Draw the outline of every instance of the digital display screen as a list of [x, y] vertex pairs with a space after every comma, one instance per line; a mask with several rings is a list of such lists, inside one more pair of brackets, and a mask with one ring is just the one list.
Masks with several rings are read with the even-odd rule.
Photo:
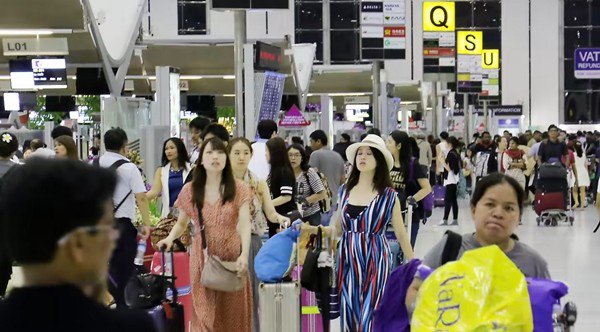
[[255, 48], [255, 69], [271, 70], [276, 71], [280, 69], [281, 61], [282, 61], [281, 54], [281, 48], [276, 46], [260, 42], [257, 42]]
[[212, 5], [213, 9], [289, 9], [289, 0], [213, 0]]
[[19, 111], [20, 107], [19, 94], [15, 92], [8, 92], [3, 94], [4, 102], [4, 107], [6, 111]]
[[11, 89], [20, 90], [31, 90], [35, 88], [34, 83], [32, 67], [32, 63], [30, 59], [20, 59], [16, 60], [10, 60], [9, 65], [11, 85]]
[[48, 59], [35, 59], [31, 60], [32, 64], [33, 78], [35, 87], [50, 88], [67, 88], [67, 83], [66, 62], [64, 58], [50, 58]]
[[67, 88], [67, 81], [66, 62], [64, 58], [37, 58], [33, 59], [26, 59], [10, 60], [9, 65], [10, 70], [11, 88], [17, 90], [51, 89], [52, 88], [58, 89]]

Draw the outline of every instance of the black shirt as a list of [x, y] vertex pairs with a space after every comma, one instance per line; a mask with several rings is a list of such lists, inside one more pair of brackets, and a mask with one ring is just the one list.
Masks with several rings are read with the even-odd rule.
[[279, 206], [275, 207], [276, 211], [280, 214], [285, 216], [288, 213], [292, 211], [297, 210], [297, 206], [295, 202], [295, 193], [296, 184], [295, 177], [292, 171], [287, 168], [282, 168], [279, 174], [273, 174], [273, 169], [267, 180], [271, 194], [272, 198], [274, 199], [283, 195], [291, 195], [292, 199], [288, 202]]
[[[402, 210], [406, 208], [406, 198], [413, 196], [421, 189], [418, 183], [418, 179], [426, 179], [428, 178], [423, 169], [418, 162], [417, 158], [412, 158], [413, 166], [413, 173], [411, 181], [409, 181], [410, 174], [407, 174], [405, 179], [405, 177], [401, 167], [394, 167], [390, 172], [390, 176], [392, 183], [393, 188], [397, 191], [399, 200], [400, 200], [402, 206]], [[410, 173], [410, 166], [407, 170], [407, 173]]]
[[568, 155], [567, 145], [563, 142], [558, 141], [553, 142], [549, 140], [545, 140], [540, 146], [538, 151], [538, 155], [541, 159], [542, 163], [545, 163], [549, 161], [553, 161], [562, 162], [562, 157]]
[[0, 301], [0, 330], [5, 332], [20, 331], [30, 331], [63, 332], [67, 331], [106, 332], [120, 331], [135, 332], [152, 332], [157, 330], [152, 320], [146, 313], [138, 311], [112, 310], [105, 307], [84, 295], [82, 291], [75, 286], [64, 285], [62, 286], [36, 287], [17, 288], [13, 290], [7, 299]]

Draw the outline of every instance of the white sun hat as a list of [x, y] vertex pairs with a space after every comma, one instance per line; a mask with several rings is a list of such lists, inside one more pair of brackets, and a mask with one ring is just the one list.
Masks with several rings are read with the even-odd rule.
[[373, 134], [368, 135], [360, 142], [355, 143], [349, 146], [346, 151], [346, 155], [349, 162], [353, 163], [357, 152], [360, 147], [368, 147], [379, 150], [384, 156], [389, 170], [393, 169], [394, 164], [394, 160], [392, 155], [387, 148], [384, 140], [380, 137]]

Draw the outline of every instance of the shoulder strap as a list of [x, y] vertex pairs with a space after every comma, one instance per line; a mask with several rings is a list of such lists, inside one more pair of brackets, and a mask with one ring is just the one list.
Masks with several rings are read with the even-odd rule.
[[[128, 160], [124, 159], [120, 159], [116, 161], [108, 168], [115, 171], [121, 166], [124, 164], [128, 163], [132, 163]], [[99, 161], [98, 162], [99, 164]]]
[[[127, 163], [131, 163], [131, 162], [125, 159], [120, 159], [113, 163], [109, 168], [110, 169], [114, 171], [115, 171], [122, 165]], [[118, 203], [113, 212], [116, 213], [132, 193], [131, 189], [124, 198]], [[98, 160], [98, 164], [99, 166], [99, 162]], [[100, 158], [96, 159], [99, 160], [99, 159]]]
[[202, 213], [202, 209], [199, 204], [196, 203], [196, 207], [198, 211], [198, 221], [200, 229], [202, 245], [203, 250], [207, 250], [207, 244], [206, 239], [204, 222]]
[[307, 172], [303, 172], [303, 174], [306, 180], [307, 184], [309, 188], [309, 192], [313, 193], [310, 195], [314, 194], [314, 191], [311, 185], [310, 178], [309, 180], [308, 173], [310, 171], [305, 171]]
[[441, 266], [448, 262], [455, 261], [458, 257], [459, 252], [462, 245], [462, 237], [461, 235], [451, 231], [446, 231], [445, 233], [447, 236], [447, 241], [445, 245], [442, 254]]

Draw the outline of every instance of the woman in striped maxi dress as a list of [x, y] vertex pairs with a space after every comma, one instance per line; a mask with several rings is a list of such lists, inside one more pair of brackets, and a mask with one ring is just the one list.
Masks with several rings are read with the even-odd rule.
[[[385, 234], [386, 227], [391, 222], [405, 257], [410, 260], [414, 255], [403, 223], [400, 203], [391, 184], [389, 172], [393, 165], [393, 158], [381, 138], [375, 135], [368, 135], [362, 142], [351, 145], [346, 152], [349, 161], [353, 161], [353, 167], [347, 183], [340, 188], [339, 195], [340, 207], [332, 220], [332, 226], [325, 227], [325, 234], [340, 236], [338, 257], [337, 274], [341, 303], [341, 322], [343, 331], [371, 331], [373, 323], [373, 312], [377, 306], [382, 294], [388, 277], [391, 272], [392, 258]], [[303, 225], [306, 230], [312, 226]]]

